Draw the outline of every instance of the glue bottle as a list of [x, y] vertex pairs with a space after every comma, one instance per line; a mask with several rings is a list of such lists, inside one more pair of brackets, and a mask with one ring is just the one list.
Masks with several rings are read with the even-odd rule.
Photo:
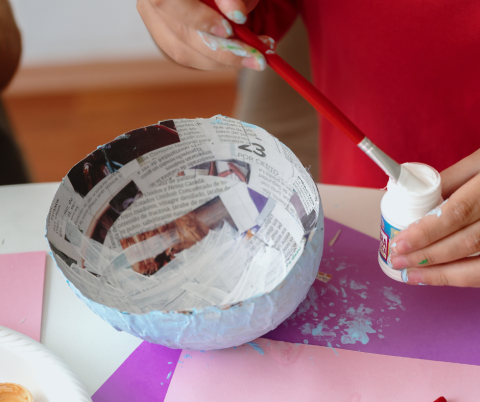
[[403, 187], [393, 180], [390, 179], [387, 185], [387, 191], [383, 197], [381, 203], [381, 220], [380, 243], [378, 255], [378, 260], [381, 268], [386, 275], [395, 280], [402, 282], [401, 271], [393, 269], [391, 265], [391, 241], [396, 234], [419, 220], [442, 202], [441, 193], [441, 181], [440, 174], [433, 168], [427, 165], [419, 163], [408, 163], [401, 165], [428, 185], [425, 190], [420, 191]]

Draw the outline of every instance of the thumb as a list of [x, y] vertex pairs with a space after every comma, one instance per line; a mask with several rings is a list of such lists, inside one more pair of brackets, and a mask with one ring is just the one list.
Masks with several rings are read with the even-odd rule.
[[215, 0], [216, 4], [224, 15], [229, 19], [234, 22], [238, 24], [244, 24], [247, 19], [247, 14], [254, 9], [257, 4], [258, 4], [259, 0]]

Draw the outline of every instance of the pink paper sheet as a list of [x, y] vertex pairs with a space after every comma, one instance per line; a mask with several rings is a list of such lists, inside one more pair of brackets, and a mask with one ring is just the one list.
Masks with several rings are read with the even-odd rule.
[[33, 252], [13, 254], [0, 254], [0, 325], [7, 327], [22, 333], [40, 342], [42, 312], [46, 255], [45, 251]]
[[442, 395], [450, 402], [472, 402], [480, 400], [480, 367], [476, 366], [379, 355], [331, 348], [257, 339], [254, 344], [213, 352], [183, 351], [178, 363], [166, 397], [165, 402], [189, 401], [204, 402], [245, 402], [267, 401], [284, 402], [298, 401], [307, 402], [337, 401], [352, 402], [432, 402]]

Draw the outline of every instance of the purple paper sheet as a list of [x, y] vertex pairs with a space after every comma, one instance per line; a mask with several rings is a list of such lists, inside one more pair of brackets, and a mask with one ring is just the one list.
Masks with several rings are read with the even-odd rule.
[[[380, 268], [377, 259], [379, 241], [333, 221], [325, 219], [325, 248], [319, 271], [333, 275], [328, 284], [316, 280], [307, 297], [292, 316], [274, 330], [264, 336], [267, 338], [295, 343], [304, 343], [388, 355], [458, 363], [480, 365], [480, 289], [446, 287], [412, 286], [397, 282], [387, 277]], [[334, 236], [339, 228], [342, 232], [332, 247], [327, 244]]]
[[164, 401], [168, 388], [181, 353], [181, 349], [172, 349], [159, 345], [143, 342], [125, 361], [97, 391], [92, 397], [93, 402], [151, 402]]
[[[480, 289], [418, 286], [411, 286], [391, 280], [382, 271], [377, 262], [377, 254], [379, 241], [326, 218], [325, 223], [325, 247], [320, 270], [333, 276], [327, 284], [316, 280], [307, 297], [291, 317], [274, 330], [264, 336], [269, 339], [298, 343], [305, 343], [364, 352], [458, 363], [480, 365]], [[165, 397], [181, 351], [143, 342], [93, 396], [93, 402], [118, 402], [163, 401]], [[342, 232], [332, 247], [327, 244], [334, 236], [339, 228]]]

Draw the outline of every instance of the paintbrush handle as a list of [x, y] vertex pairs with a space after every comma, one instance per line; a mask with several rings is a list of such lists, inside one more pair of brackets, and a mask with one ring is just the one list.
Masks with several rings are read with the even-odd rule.
[[[366, 137], [364, 133], [311, 83], [273, 51], [262, 41], [244, 25], [237, 24], [232, 21], [229, 21], [232, 27], [235, 37], [261, 52], [264, 56], [268, 65], [290, 85], [294, 89], [308, 101], [315, 109], [346, 135], [382, 169], [389, 176], [396, 180], [400, 177], [401, 166], [382, 151]], [[214, 0], [200, 0], [205, 4], [209, 6], [227, 19], [219, 9]]]
[[[294, 89], [301, 95], [320, 113], [358, 145], [366, 137], [358, 127], [312, 84], [300, 74], [272, 50], [245, 26], [229, 21], [236, 37], [261, 52], [264, 56], [269, 66], [287, 82]], [[216, 4], [214, 0], [200, 0], [204, 3], [223, 15]]]

